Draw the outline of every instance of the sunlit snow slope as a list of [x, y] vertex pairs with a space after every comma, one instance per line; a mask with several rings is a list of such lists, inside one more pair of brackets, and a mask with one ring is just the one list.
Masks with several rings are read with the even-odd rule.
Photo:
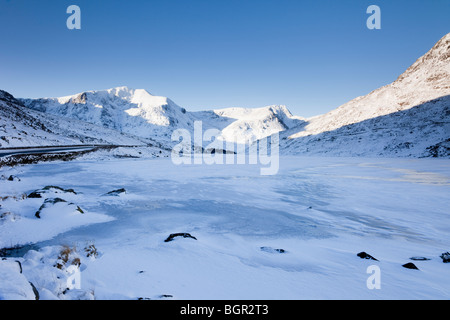
[[4, 148], [11, 147], [41, 146], [87, 144], [105, 144], [128, 145], [143, 145], [151, 142], [151, 141], [122, 133], [117, 131], [98, 126], [85, 122], [72, 119], [67, 119], [26, 108], [21, 102], [8, 93], [0, 90], [0, 147]]
[[363, 97], [359, 97], [326, 114], [307, 119], [307, 123], [303, 127], [285, 132], [285, 150], [291, 153], [299, 154], [368, 155], [397, 156], [450, 156], [450, 34], [446, 34], [434, 47], [418, 60], [392, 83], [376, 90]]

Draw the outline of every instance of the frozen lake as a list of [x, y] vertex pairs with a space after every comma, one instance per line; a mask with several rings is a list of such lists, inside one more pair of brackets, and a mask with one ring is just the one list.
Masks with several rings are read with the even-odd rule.
[[[176, 166], [169, 159], [153, 160], [131, 159], [40, 164], [11, 169], [2, 169], [4, 175], [17, 175], [21, 181], [0, 181], [1, 193], [18, 196], [50, 185], [74, 189], [77, 194], [63, 195], [86, 212], [80, 221], [52, 222], [48, 231], [45, 218], [35, 220], [33, 216], [44, 199], [7, 200], [2, 202], [2, 209], [22, 215], [22, 219], [0, 225], [0, 243], [4, 246], [33, 243], [40, 247], [63, 245], [81, 247], [86, 243], [94, 243], [100, 253], [97, 259], [83, 261], [81, 271], [82, 289], [94, 291], [97, 299], [134, 299], [140, 297], [154, 298], [166, 294], [177, 299], [450, 299], [450, 264], [444, 264], [438, 255], [450, 250], [450, 161], [435, 159], [382, 159], [281, 157], [279, 174], [272, 176], [261, 176], [258, 165], [192, 165]], [[369, 290], [366, 284], [368, 278], [367, 267], [377, 265], [381, 271], [381, 289]], [[171, 233], [188, 232], [197, 239], [177, 238], [171, 242], [163, 242]], [[364, 250], [380, 261], [364, 260], [355, 255]], [[125, 187], [126, 193], [119, 196], [104, 196], [107, 192]], [[412, 262], [421, 270], [406, 269], [401, 265]], [[431, 261], [411, 261], [412, 256], [425, 256]], [[21, 232], [20, 223], [30, 231]]]

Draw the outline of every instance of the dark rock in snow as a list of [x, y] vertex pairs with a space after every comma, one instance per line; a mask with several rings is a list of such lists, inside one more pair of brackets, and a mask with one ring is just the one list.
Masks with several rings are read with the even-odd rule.
[[270, 247], [266, 247], [264, 246], [259, 248], [261, 249], [261, 250], [265, 252], [272, 253], [284, 253], [287, 252], [283, 249], [278, 249]]
[[56, 186], [47, 186], [42, 189], [42, 190], [47, 191], [51, 190], [56, 191], [54, 190], [59, 191], [65, 193], [69, 193], [78, 194], [72, 189], [66, 189]]
[[49, 206], [47, 205], [50, 204], [54, 204], [62, 202], [67, 202], [63, 199], [59, 198], [49, 198], [44, 201], [44, 202], [35, 214], [35, 218], [36, 217], [40, 219], [41, 217], [40, 215], [43, 209]]
[[42, 198], [42, 194], [50, 192], [59, 193], [69, 193], [78, 194], [72, 189], [66, 189], [56, 186], [47, 186], [43, 188], [35, 191], [34, 191], [27, 196], [29, 198]]
[[35, 296], [35, 300], [39, 300], [40, 298], [38, 290], [36, 288], [32, 282], [29, 282], [30, 285]]
[[416, 257], [411, 257], [410, 260], [417, 261], [427, 261], [432, 259], [430, 259], [425, 257], [415, 256]]
[[171, 235], [166, 239], [165, 238], [164, 242], [169, 242], [173, 240], [177, 237], [190, 238], [196, 240], [198, 240], [197, 239], [188, 233], [177, 233], [173, 234], [169, 234]]
[[14, 261], [17, 263], [18, 263], [20, 272], [22, 274], [23, 271], [21, 262], [17, 260]]
[[412, 263], [407, 263], [403, 265], [401, 266], [408, 269], [420, 270]]
[[7, 180], [10, 181], [21, 181], [19, 178], [13, 175], [10, 175]]
[[[78, 206], [76, 206], [76, 211], [81, 212], [79, 213], [84, 214], [84, 211]], [[73, 203], [69, 203], [69, 205], [76, 205]]]
[[367, 259], [371, 260], [378, 261], [377, 259], [370, 255], [365, 252], [361, 252], [356, 255], [362, 259]]
[[[53, 205], [57, 203], [67, 203], [67, 201], [63, 199], [59, 198], [47, 198], [35, 214], [35, 215], [37, 218], [41, 218], [41, 214], [42, 210], [48, 207], [50, 206], [48, 205]], [[75, 210], [82, 214], [84, 214], [84, 211], [78, 206], [72, 203], [69, 203], [68, 205], [77, 207], [75, 209]]]
[[67, 202], [66, 200], [59, 198], [49, 198], [45, 200], [44, 203], [49, 204], [47, 203], [54, 204], [63, 202]]
[[448, 252], [443, 253], [440, 257], [441, 259], [442, 257], [443, 262], [446, 263], [450, 263], [450, 253]]
[[107, 193], [104, 195], [113, 196], [117, 196], [122, 193], [126, 193], [126, 190], [123, 188], [119, 188], [121, 189], [114, 190]]
[[31, 198], [42, 198], [41, 194], [36, 191], [35, 191], [31, 193], [26, 197]]
[[[21, 275], [23, 272], [22, 265], [20, 261], [16, 260], [13, 261], [16, 262], [18, 266], [18, 271]], [[5, 257], [2, 257], [1, 261], [7, 261], [9, 260]], [[6, 249], [0, 249], [0, 251], [3, 255], [4, 253], [4, 251], [2, 251]]]

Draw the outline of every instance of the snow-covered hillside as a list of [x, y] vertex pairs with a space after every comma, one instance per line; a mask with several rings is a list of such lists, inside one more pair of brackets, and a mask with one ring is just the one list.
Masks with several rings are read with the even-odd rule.
[[264, 138], [273, 134], [297, 127], [305, 122], [303, 118], [295, 116], [288, 110], [286, 106], [278, 106], [274, 105], [255, 109], [247, 108], [228, 108], [209, 111], [196, 112], [192, 113], [196, 121], [202, 121], [204, 129], [216, 128], [221, 132], [219, 139], [240, 143], [252, 142], [256, 140]]
[[301, 128], [288, 131], [284, 133], [286, 143], [284, 147], [287, 152], [295, 154], [303, 153], [340, 155], [393, 156], [450, 156], [450, 33], [445, 36], [428, 52], [418, 60], [392, 83], [376, 90], [363, 97], [359, 97], [326, 114], [307, 119], [307, 124]]
[[176, 124], [185, 127], [190, 125], [190, 120], [185, 114], [185, 110], [179, 107], [169, 99], [150, 95], [147, 91], [130, 89], [126, 87], [119, 87], [107, 90], [85, 92], [76, 95], [59, 98], [49, 98], [33, 100], [29, 99], [22, 99], [23, 104], [32, 109], [40, 111], [60, 117], [75, 119], [122, 132], [146, 138], [170, 137], [171, 130]]
[[297, 154], [347, 156], [422, 157], [450, 157], [450, 96], [445, 96], [412, 108], [387, 115], [371, 118], [354, 124], [343, 126], [334, 130], [290, 139], [285, 134], [282, 146], [285, 153]]
[[304, 123], [304, 119], [300, 117], [294, 116], [291, 113], [285, 106], [269, 106], [269, 107], [253, 109], [237, 108], [232, 108], [215, 110], [215, 113], [221, 117], [236, 119], [230, 125], [223, 129], [221, 137], [226, 141], [232, 141], [236, 139], [238, 143], [243, 143], [257, 139], [261, 139], [268, 136], [300, 125]]
[[170, 143], [171, 134], [176, 129], [180, 128], [193, 131], [195, 121], [202, 121], [204, 131], [213, 128], [221, 131], [220, 139], [241, 142], [260, 139], [272, 134], [297, 126], [302, 120], [298, 117], [294, 117], [285, 106], [270, 106], [256, 109], [236, 108], [231, 108], [198, 112], [188, 112], [166, 97], [154, 96], [142, 89], [132, 89], [125, 87], [119, 87], [101, 91], [91, 91], [60, 98], [24, 99], [20, 100], [29, 108], [57, 116], [85, 121], [97, 125], [146, 138], [153, 138], [166, 143]]
[[[121, 144], [138, 144], [149, 139], [156, 140], [169, 150], [172, 144], [171, 135], [177, 129], [194, 130], [194, 121], [202, 121], [202, 131], [214, 128], [220, 131], [219, 139], [243, 143], [264, 138], [275, 133], [281, 133], [281, 152], [288, 154], [323, 154], [347, 156], [377, 156], [450, 157], [450, 151], [450, 34], [446, 34], [432, 49], [419, 59], [394, 82], [376, 90], [363, 97], [359, 97], [326, 114], [307, 119], [295, 116], [284, 106], [270, 106], [256, 109], [232, 108], [195, 112], [189, 112], [166, 97], [154, 96], [145, 90], [121, 87], [100, 91], [91, 91], [59, 98], [21, 99], [7, 102], [9, 98], [3, 98], [2, 106], [5, 116], [1, 118], [2, 144], [7, 146], [66, 144], [99, 142]], [[14, 107], [14, 112], [6, 110]]]
[[41, 146], [64, 145], [99, 144], [134, 145], [145, 145], [151, 143], [152, 141], [121, 133], [117, 131], [98, 126], [85, 122], [70, 119], [66, 119], [26, 108], [21, 102], [8, 93], [0, 90], [0, 148], [13, 147]]

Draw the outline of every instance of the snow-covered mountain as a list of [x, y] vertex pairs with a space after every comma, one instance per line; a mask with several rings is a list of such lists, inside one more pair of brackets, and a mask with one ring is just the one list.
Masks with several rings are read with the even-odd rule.
[[4, 148], [9, 147], [46, 146], [60, 145], [103, 144], [128, 145], [147, 145], [153, 141], [130, 135], [81, 121], [64, 119], [60, 117], [26, 108], [20, 101], [7, 92], [0, 90], [0, 147]]
[[117, 131], [147, 138], [160, 138], [168, 135], [170, 137], [171, 128], [177, 125], [185, 127], [190, 125], [190, 119], [185, 115], [186, 111], [178, 106], [169, 99], [164, 97], [153, 96], [144, 90], [136, 90], [125, 87], [120, 87], [102, 91], [92, 91], [80, 93], [75, 95], [58, 98], [30, 99], [22, 99], [23, 104], [31, 109], [66, 118], [75, 119]]
[[289, 154], [323, 154], [347, 156], [450, 156], [450, 34], [447, 34], [428, 52], [418, 60], [392, 83], [351, 101], [328, 113], [307, 119], [295, 116], [284, 106], [270, 106], [256, 109], [232, 108], [194, 112], [190, 112], [165, 97], [152, 95], [145, 90], [120, 87], [98, 91], [90, 91], [60, 98], [16, 99], [4, 92], [0, 101], [0, 125], [2, 146], [40, 145], [86, 143], [98, 142], [120, 144], [138, 144], [156, 140], [168, 150], [172, 144], [171, 135], [175, 129], [194, 130], [194, 121], [201, 121], [203, 130], [214, 128], [220, 131], [219, 139], [241, 143], [258, 140], [275, 133], [281, 133], [281, 152]]
[[125, 87], [119, 87], [106, 90], [85, 92], [70, 96], [58, 98], [28, 99], [22, 99], [23, 104], [31, 109], [62, 117], [75, 119], [123, 132], [146, 138], [153, 138], [169, 144], [172, 132], [176, 129], [181, 128], [193, 131], [195, 121], [202, 121], [204, 130], [214, 128], [221, 131], [220, 138], [227, 141], [243, 142], [247, 140], [256, 140], [298, 125], [301, 119], [293, 116], [285, 106], [272, 106], [256, 109], [234, 108], [197, 112], [188, 112], [166, 97], [155, 96], [142, 89], [133, 89]]
[[274, 105], [265, 107], [252, 109], [250, 108], [232, 108], [218, 109], [210, 111], [205, 111], [192, 113], [196, 120], [202, 121], [204, 129], [214, 128], [219, 129], [221, 133], [218, 139], [240, 143], [249, 143], [286, 130], [297, 127], [305, 122], [303, 118], [295, 116], [284, 106]]
[[297, 154], [363, 155], [368, 156], [450, 156], [450, 32], [436, 43], [434, 47], [418, 60], [392, 83], [376, 90], [363, 97], [359, 97], [326, 114], [307, 119], [304, 126], [284, 132], [284, 143], [283, 148], [285, 152]]

